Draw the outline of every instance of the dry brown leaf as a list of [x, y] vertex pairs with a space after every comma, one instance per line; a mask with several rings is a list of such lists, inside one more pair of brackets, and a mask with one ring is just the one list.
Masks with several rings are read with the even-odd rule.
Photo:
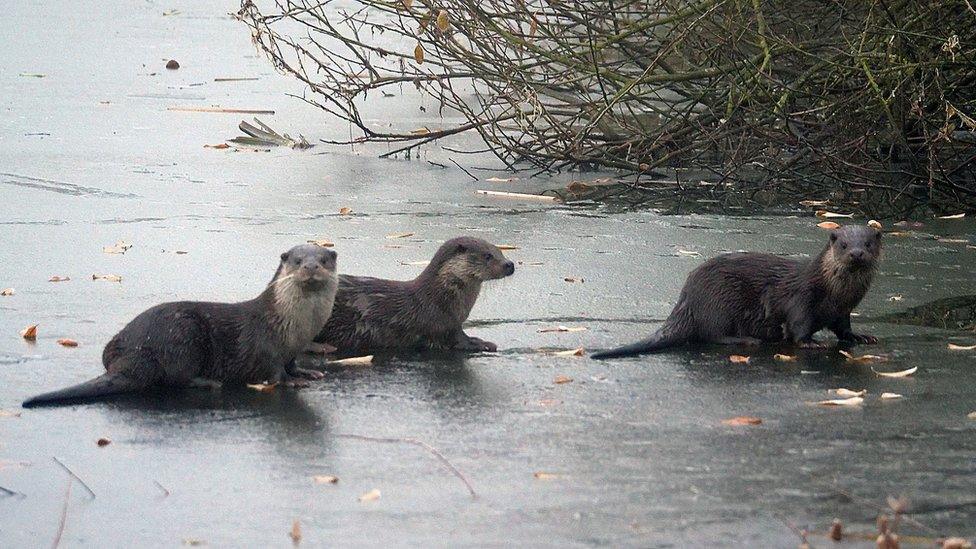
[[414, 236], [415, 232], [403, 232], [399, 233], [395, 233], [387, 234], [386, 237], [388, 239], [395, 239], [406, 238], [412, 236]]
[[448, 14], [446, 10], [440, 10], [440, 11], [436, 19], [436, 28], [442, 32], [446, 32], [450, 26], [450, 19]]
[[818, 223], [816, 227], [827, 230], [832, 230], [836, 229], [840, 227], [840, 225], [834, 222], [830, 221], [823, 221], [825, 222]]
[[584, 348], [580, 347], [575, 349], [559, 351], [555, 351], [548, 353], [553, 356], [578, 357], [584, 356], [585, 352]]
[[112, 282], [121, 282], [123, 278], [119, 275], [109, 274], [92, 274], [92, 280], [104, 280]]
[[368, 492], [362, 495], [358, 498], [360, 502], [365, 502], [374, 501], [380, 499], [381, 493], [379, 489], [374, 488]]
[[949, 220], [954, 219], [961, 219], [965, 217], [967, 215], [964, 213], [958, 213], [960, 214], [956, 214], [941, 216], [936, 217], [939, 219]]
[[747, 356], [739, 355], [731, 355], [728, 357], [730, 362], [735, 363], [749, 363], [751, 357]]
[[509, 183], [518, 180], [518, 177], [500, 178], [496, 177], [486, 178], [485, 182], [500, 183]]
[[96, 442], [97, 446], [102, 447], [109, 445], [113, 441], [107, 437], [100, 437]]
[[878, 221], [872, 219], [867, 222], [867, 226], [868, 226], [875, 229], [879, 231], [881, 231], [883, 228], [882, 224]]
[[913, 367], [908, 369], [894, 372], [878, 372], [872, 368], [873, 372], [882, 377], [897, 378], [908, 377], [915, 373], [918, 369], [918, 367]]
[[731, 418], [722, 420], [722, 425], [737, 426], [750, 426], [759, 425], [763, 422], [761, 418], [752, 416], [738, 416]]
[[13, 412], [6, 410], [0, 410], [0, 418], [21, 417], [21, 413], [19, 412]]
[[867, 394], [867, 390], [856, 391], [845, 388], [834, 389], [828, 390], [829, 393], [835, 394], [838, 396], [847, 398], [850, 397], [862, 397]]
[[823, 210], [819, 210], [815, 212], [817, 217], [826, 218], [853, 218], [853, 214], [844, 214]]
[[883, 399], [897, 399], [904, 398], [904, 396], [900, 394], [888, 392], [886, 392], [881, 394], [880, 398]]
[[797, 357], [792, 355], [778, 354], [773, 355], [774, 360], [785, 362], [792, 362], [796, 361]]
[[58, 344], [65, 347], [76, 347], [80, 344], [75, 340], [67, 338], [61, 338], [57, 340]]
[[476, 190], [475, 193], [489, 196], [493, 196], [507, 198], [531, 200], [536, 200], [550, 202], [557, 202], [559, 201], [558, 197], [549, 195], [542, 195], [499, 191], [483, 190]]
[[537, 402], [539, 406], [546, 407], [554, 406], [562, 403], [562, 401], [557, 399], [541, 399]]
[[49, 282], [60, 282], [69, 281], [71, 277], [64, 276], [64, 277], [56, 275], [53, 276], [49, 278]]
[[423, 128], [418, 128], [410, 131], [411, 134], [416, 135], [426, 135], [431, 133], [430, 129], [426, 127], [421, 127]]
[[338, 477], [330, 475], [316, 475], [312, 477], [315, 484], [335, 484], [339, 481]]
[[518, 246], [505, 244], [499, 244], [495, 246], [499, 249], [503, 251], [518, 250], [519, 248]]
[[204, 148], [220, 149], [227, 149], [231, 146], [226, 143], [221, 143], [219, 144], [212, 145], [206, 144], [205, 143]]
[[861, 397], [849, 397], [851, 398], [839, 399], [833, 399], [823, 400], [816, 403], [823, 406], [856, 406], [862, 404], [865, 400]]
[[12, 296], [15, 294], [15, 290], [12, 288], [6, 288], [2, 290], [0, 290], [0, 296]]
[[834, 541], [841, 541], [843, 537], [843, 527], [842, 522], [838, 519], [834, 519], [828, 534], [829, 538]]
[[565, 277], [563, 282], [574, 283], [578, 282], [582, 283], [585, 281], [581, 278], [578, 279], [574, 277]]
[[860, 364], [882, 361], [881, 362], [887, 361], [887, 357], [878, 355], [866, 354], [867, 355], [856, 356], [844, 350], [838, 350], [838, 352], [846, 358], [848, 362]]
[[958, 345], [951, 343], [948, 344], [948, 349], [951, 350], [965, 351], [976, 350], [976, 345], [972, 345], [966, 346]]
[[956, 537], [951, 537], [943, 540], [941, 545], [942, 549], [972, 549], [974, 545], [964, 538]]
[[21, 337], [26, 340], [32, 341], [36, 340], [37, 334], [37, 329], [38, 325], [34, 324], [27, 327], [20, 331]]
[[532, 37], [536, 34], [538, 26], [538, 22], [536, 18], [536, 17], [533, 16], [530, 23], [529, 32], [529, 36]]
[[330, 364], [343, 365], [370, 365], [373, 359], [373, 355], [365, 355], [367, 356], [354, 357], [330, 361]]
[[294, 545], [297, 545], [301, 542], [302, 536], [300, 521], [296, 518], [293, 522], [291, 529], [289, 533], [289, 537], [291, 538]]
[[561, 333], [568, 332], [576, 332], [585, 331], [589, 328], [580, 326], [574, 327], [570, 327], [559, 325], [559, 326], [548, 328], [542, 328], [537, 330], [538, 333], [550, 333], [557, 332]]
[[561, 478], [562, 475], [554, 473], [544, 472], [540, 471], [533, 473], [534, 478], [541, 480], [552, 480], [556, 479]]
[[264, 384], [266, 383], [257, 383], [255, 384], [247, 384], [247, 387], [253, 390], [263, 393], [272, 393], [275, 389], [278, 384], [276, 383]]
[[330, 248], [335, 246], [334, 242], [324, 239], [320, 239], [316, 240], [308, 240], [306, 242], [317, 246]]
[[413, 0], [402, 0], [403, 7], [409, 10], [413, 4]]
[[341, 207], [339, 210], [339, 214], [344, 216], [349, 215], [352, 213], [352, 209], [348, 207]]
[[573, 378], [563, 375], [559, 375], [554, 378], [553, 383], [556, 384], [564, 384], [569, 383], [573, 381]]
[[424, 50], [421, 44], [418, 42], [414, 50], [414, 58], [418, 64], [422, 64], [424, 61]]

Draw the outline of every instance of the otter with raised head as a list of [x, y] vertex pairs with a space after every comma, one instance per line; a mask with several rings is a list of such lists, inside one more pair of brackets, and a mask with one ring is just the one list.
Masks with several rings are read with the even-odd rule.
[[279, 266], [272, 280], [257, 298], [240, 303], [176, 302], [157, 305], [138, 315], [110, 340], [104, 349], [102, 359], [107, 372], [89, 381], [65, 389], [36, 396], [22, 403], [24, 407], [85, 401], [116, 394], [144, 390], [154, 386], [217, 386], [223, 383], [234, 384], [287, 381], [296, 378], [318, 379], [322, 373], [295, 367], [294, 359], [309, 345], [330, 316], [337, 286], [336, 252], [312, 245], [300, 245], [282, 254]]
[[477, 299], [483, 282], [509, 276], [514, 273], [514, 266], [496, 246], [478, 238], [460, 237], [449, 240], [440, 247], [422, 273], [413, 280], [399, 281], [360, 276], [340, 275], [333, 314], [316, 338], [316, 342], [331, 345], [341, 353], [367, 352], [385, 349], [497, 351], [495, 344], [465, 334], [462, 327]]
[[792, 341], [804, 347], [823, 346], [813, 339], [814, 334], [825, 327], [833, 331], [841, 341], [857, 343], [874, 343], [878, 340], [873, 336], [853, 333], [849, 315], [867, 292], [875, 274], [881, 251], [881, 233], [870, 227], [845, 226], [832, 231], [827, 246], [814, 258], [807, 261], [796, 261], [768, 254], [752, 253], [732, 253], [713, 258], [695, 269], [688, 277], [672, 312], [659, 329], [647, 338], [638, 342], [592, 355], [596, 359], [635, 355], [664, 349], [687, 343], [756, 344], [762, 341]]

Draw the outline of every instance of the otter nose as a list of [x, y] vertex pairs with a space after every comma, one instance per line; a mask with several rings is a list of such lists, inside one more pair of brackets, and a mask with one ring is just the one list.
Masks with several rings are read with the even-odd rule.
[[514, 263], [511, 261], [506, 261], [504, 265], [504, 272], [506, 276], [511, 275], [514, 273], [515, 269]]
[[858, 249], [854, 249], [849, 252], [849, 254], [852, 259], [860, 261], [860, 260], [864, 259], [865, 255], [865, 251]]

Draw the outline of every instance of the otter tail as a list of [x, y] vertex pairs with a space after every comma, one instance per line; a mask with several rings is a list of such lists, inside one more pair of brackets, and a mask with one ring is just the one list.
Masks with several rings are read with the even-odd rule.
[[648, 337], [637, 342], [597, 353], [590, 356], [594, 359], [603, 359], [637, 355], [659, 350], [678, 345], [686, 341], [688, 339], [682, 335], [671, 333], [666, 333], [664, 326]]
[[59, 405], [74, 402], [81, 402], [117, 394], [136, 391], [147, 388], [152, 383], [152, 379], [137, 379], [131, 376], [113, 372], [107, 372], [100, 376], [85, 382], [63, 389], [35, 396], [23, 402], [22, 406], [26, 408], [49, 405]]

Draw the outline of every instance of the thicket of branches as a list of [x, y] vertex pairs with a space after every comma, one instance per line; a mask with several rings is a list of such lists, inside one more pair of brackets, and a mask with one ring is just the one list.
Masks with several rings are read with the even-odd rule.
[[[487, 0], [244, 0], [239, 16], [251, 29], [255, 42], [279, 68], [305, 82], [313, 93], [305, 99], [354, 125], [362, 134], [359, 140], [402, 142], [405, 149], [463, 131], [477, 131], [495, 154], [511, 167], [530, 165], [549, 170], [596, 167], [639, 173], [663, 170], [695, 170], [746, 186], [784, 189], [791, 194], [808, 195], [830, 191], [855, 192], [877, 203], [930, 204], [939, 209], [976, 209], [976, 10], [969, 0], [922, 1], [905, 0]], [[467, 123], [426, 133], [392, 133], [385, 124], [369, 123], [362, 98], [412, 84], [447, 108], [462, 113]]]

